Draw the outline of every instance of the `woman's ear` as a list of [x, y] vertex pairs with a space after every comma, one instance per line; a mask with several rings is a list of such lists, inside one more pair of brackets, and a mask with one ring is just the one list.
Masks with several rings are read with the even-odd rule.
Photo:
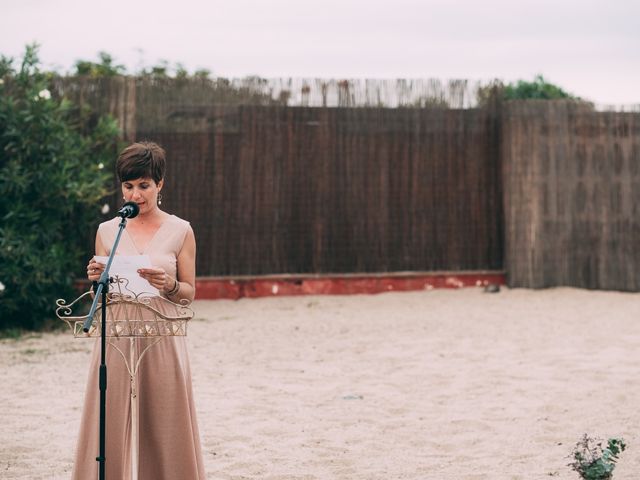
[[162, 179], [158, 182], [157, 187], [158, 185], [158, 191], [160, 191], [163, 187], [164, 183], [164, 179]]

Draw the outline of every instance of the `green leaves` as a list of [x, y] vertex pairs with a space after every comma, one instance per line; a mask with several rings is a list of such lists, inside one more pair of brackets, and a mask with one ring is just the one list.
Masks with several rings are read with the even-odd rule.
[[81, 272], [91, 253], [88, 249], [90, 232], [100, 219], [100, 208], [113, 180], [113, 159], [117, 151], [118, 127], [111, 118], [100, 118], [92, 128], [74, 118], [83, 110], [73, 107], [68, 100], [59, 97], [51, 86], [51, 75], [40, 70], [36, 45], [27, 47], [19, 68], [14, 68], [14, 59], [0, 58], [0, 281], [4, 287], [0, 294], [0, 330], [16, 327], [30, 329], [39, 328], [52, 318], [56, 298], [73, 298], [72, 281]]
[[112, 56], [106, 52], [102, 51], [98, 54], [99, 58], [99, 62], [94, 62], [83, 60], [79, 60], [75, 63], [76, 75], [90, 76], [95, 78], [100, 77], [120, 75], [124, 74], [126, 70], [123, 65], [116, 65]]
[[542, 75], [537, 75], [532, 82], [520, 80], [514, 84], [512, 83], [505, 86], [503, 92], [504, 99], [508, 100], [529, 99], [578, 99], [563, 90], [563, 89], [553, 84], [547, 82]]
[[574, 471], [578, 472], [582, 479], [587, 480], [607, 480], [611, 479], [619, 456], [626, 448], [626, 444], [624, 440], [620, 438], [610, 438], [605, 448], [602, 447], [602, 441], [589, 437], [585, 434], [581, 440], [576, 445], [572, 454], [573, 462], [569, 464]]

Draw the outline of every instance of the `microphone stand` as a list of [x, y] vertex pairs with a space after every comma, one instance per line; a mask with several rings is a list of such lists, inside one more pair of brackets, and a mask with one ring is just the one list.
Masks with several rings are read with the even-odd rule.
[[99, 432], [99, 456], [95, 458], [99, 463], [99, 480], [105, 480], [106, 444], [106, 400], [107, 378], [106, 353], [106, 318], [107, 294], [112, 280], [109, 276], [109, 271], [123, 231], [126, 225], [127, 215], [123, 212], [121, 221], [119, 225], [119, 230], [115, 240], [105, 268], [98, 282], [94, 282], [93, 286], [95, 294], [91, 308], [86, 320], [83, 325], [83, 330], [85, 333], [89, 332], [98, 303], [98, 300], [101, 299], [102, 310], [101, 315], [101, 361], [99, 369], [100, 408]]

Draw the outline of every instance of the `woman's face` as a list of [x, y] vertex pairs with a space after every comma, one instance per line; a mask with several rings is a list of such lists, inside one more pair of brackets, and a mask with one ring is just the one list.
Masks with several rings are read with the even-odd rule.
[[161, 190], [163, 185], [163, 180], [157, 183], [151, 178], [138, 178], [140, 179], [130, 180], [122, 182], [122, 190], [125, 201], [133, 201], [139, 206], [141, 215], [143, 215], [153, 211], [158, 207], [157, 198], [158, 200], [158, 194]]

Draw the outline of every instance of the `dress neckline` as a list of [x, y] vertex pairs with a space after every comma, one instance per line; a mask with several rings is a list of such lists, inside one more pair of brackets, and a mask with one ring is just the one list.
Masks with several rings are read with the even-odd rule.
[[170, 215], [165, 218], [159, 226], [146, 244], [144, 249], [140, 249], [136, 243], [133, 237], [125, 227], [125, 231], [134, 248], [138, 254], [142, 255], [146, 254], [149, 248], [154, 241], [158, 234], [163, 228], [164, 226], [174, 215]]

